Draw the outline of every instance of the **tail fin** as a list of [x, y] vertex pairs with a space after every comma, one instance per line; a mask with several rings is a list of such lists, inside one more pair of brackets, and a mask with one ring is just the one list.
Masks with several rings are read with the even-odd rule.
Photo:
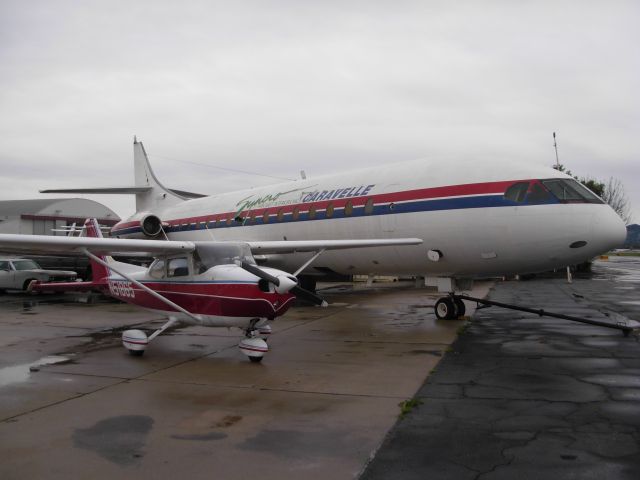
[[[102, 283], [109, 275], [109, 271], [105, 266], [91, 259], [90, 258], [91, 276], [93, 283]], [[87, 218], [84, 224], [87, 237], [98, 238], [104, 238], [97, 219], [93, 218]], [[104, 261], [108, 261], [106, 256], [98, 255], [99, 258]]]
[[135, 187], [140, 188], [145, 190], [136, 194], [136, 212], [157, 212], [165, 207], [176, 205], [189, 198], [184, 197], [162, 185], [155, 175], [152, 169], [142, 142], [138, 142], [134, 136], [134, 173]]
[[[67, 282], [42, 282], [34, 279], [29, 285], [27, 291], [32, 292], [78, 292], [101, 291], [107, 284], [107, 279], [109, 275], [108, 269], [94, 260], [90, 259], [91, 280], [85, 279], [85, 281]], [[84, 224], [84, 228], [80, 235], [95, 238], [104, 238], [97, 219], [93, 218], [87, 218]], [[100, 259], [108, 262], [107, 257], [103, 256], [99, 256]]]

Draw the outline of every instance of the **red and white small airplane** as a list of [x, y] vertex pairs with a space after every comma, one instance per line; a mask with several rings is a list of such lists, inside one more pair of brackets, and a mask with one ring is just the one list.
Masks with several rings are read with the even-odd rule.
[[[64, 237], [0, 234], [0, 249], [4, 251], [46, 254], [83, 253], [91, 259], [92, 281], [44, 283], [35, 281], [30, 285], [30, 291], [80, 291], [97, 290], [118, 299], [167, 316], [169, 321], [149, 336], [141, 330], [134, 329], [123, 332], [122, 342], [132, 355], [142, 355], [150, 342], [177, 321], [212, 327], [240, 327], [247, 336], [239, 344], [240, 349], [251, 361], [259, 362], [269, 348], [263, 337], [271, 332], [270, 322], [287, 311], [297, 296], [318, 305], [327, 306], [322, 298], [300, 287], [296, 275], [327, 250], [414, 245], [422, 243], [420, 239], [298, 241], [294, 242], [245, 242], [124, 240], [103, 238], [99, 225], [95, 219], [85, 221], [86, 237]], [[312, 259], [292, 274], [274, 268], [258, 267], [252, 254], [252, 250], [269, 253], [316, 252]], [[148, 268], [116, 261], [104, 255], [114, 253], [149, 253], [156, 257]]]

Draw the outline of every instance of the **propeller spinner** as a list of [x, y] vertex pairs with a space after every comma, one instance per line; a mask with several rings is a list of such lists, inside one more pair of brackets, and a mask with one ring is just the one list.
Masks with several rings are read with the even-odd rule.
[[328, 305], [326, 301], [319, 296], [308, 290], [306, 290], [299, 286], [296, 278], [291, 275], [283, 275], [275, 276], [248, 262], [242, 261], [240, 264], [241, 268], [256, 276], [273, 284], [277, 293], [283, 294], [288, 292], [313, 304], [325, 307]]

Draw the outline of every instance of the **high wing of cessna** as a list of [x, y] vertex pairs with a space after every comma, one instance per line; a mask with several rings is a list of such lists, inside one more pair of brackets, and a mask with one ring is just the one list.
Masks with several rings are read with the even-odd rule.
[[[270, 322], [287, 311], [297, 296], [316, 304], [326, 306], [322, 298], [300, 287], [296, 277], [300, 269], [293, 274], [272, 268], [256, 266], [251, 250], [279, 253], [298, 251], [318, 251], [372, 247], [378, 248], [421, 244], [421, 239], [338, 240], [275, 242], [252, 242], [182, 241], [124, 240], [103, 238], [96, 219], [88, 219], [85, 224], [86, 237], [62, 237], [0, 234], [0, 249], [4, 251], [37, 253], [41, 254], [82, 253], [89, 257], [92, 269], [92, 281], [43, 283], [34, 280], [29, 287], [30, 291], [79, 291], [96, 290], [121, 300], [167, 316], [168, 322], [148, 337], [141, 329], [123, 331], [122, 342], [132, 355], [142, 355], [150, 342], [177, 321], [212, 327], [238, 327], [244, 330], [246, 337], [239, 344], [240, 350], [254, 362], [260, 361], [269, 348], [263, 337], [271, 332]], [[153, 254], [156, 258], [148, 268], [116, 261], [104, 255], [112, 252]]]
[[[305, 269], [300, 279], [303, 286], [313, 289], [317, 276], [329, 272], [345, 274], [403, 274], [424, 277], [427, 284], [436, 285], [444, 293], [466, 288], [476, 278], [540, 272], [583, 262], [622, 243], [626, 234], [624, 223], [614, 211], [592, 192], [569, 176], [551, 168], [514, 162], [512, 158], [480, 162], [472, 157], [456, 161], [420, 160], [333, 174], [260, 188], [203, 196], [165, 188], [153, 173], [143, 145], [134, 138], [135, 186], [122, 188], [88, 188], [41, 191], [45, 193], [131, 193], [136, 195], [136, 213], [113, 227], [112, 236], [123, 238], [169, 239], [173, 240], [276, 241], [286, 242], [303, 240], [420, 238], [423, 244], [401, 248], [372, 248], [353, 251], [330, 251]], [[253, 250], [260, 265], [290, 270], [305, 262], [314, 254], [310, 252], [288, 255], [259, 249]], [[445, 296], [436, 311], [440, 318], [451, 318], [458, 315], [462, 306]]]

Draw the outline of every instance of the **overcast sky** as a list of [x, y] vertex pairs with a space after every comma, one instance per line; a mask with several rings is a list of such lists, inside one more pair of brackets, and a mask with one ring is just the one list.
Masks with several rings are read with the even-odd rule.
[[[479, 169], [486, 158], [500, 157], [551, 166], [555, 161], [552, 132], [557, 132], [560, 161], [577, 174], [605, 180], [612, 176], [621, 179], [634, 206], [633, 220], [640, 223], [640, 54], [640, 1], [328, 1], [76, 1], [0, 0], [0, 199], [41, 198], [40, 188], [132, 185], [132, 138], [136, 134], [144, 143], [158, 177], [169, 187], [204, 193], [222, 192], [278, 181], [272, 178], [223, 171], [217, 166], [294, 179], [303, 168], [309, 176], [418, 158], [442, 158], [445, 169], [455, 157], [477, 157]], [[92, 196], [125, 217], [135, 210], [132, 196]]]

